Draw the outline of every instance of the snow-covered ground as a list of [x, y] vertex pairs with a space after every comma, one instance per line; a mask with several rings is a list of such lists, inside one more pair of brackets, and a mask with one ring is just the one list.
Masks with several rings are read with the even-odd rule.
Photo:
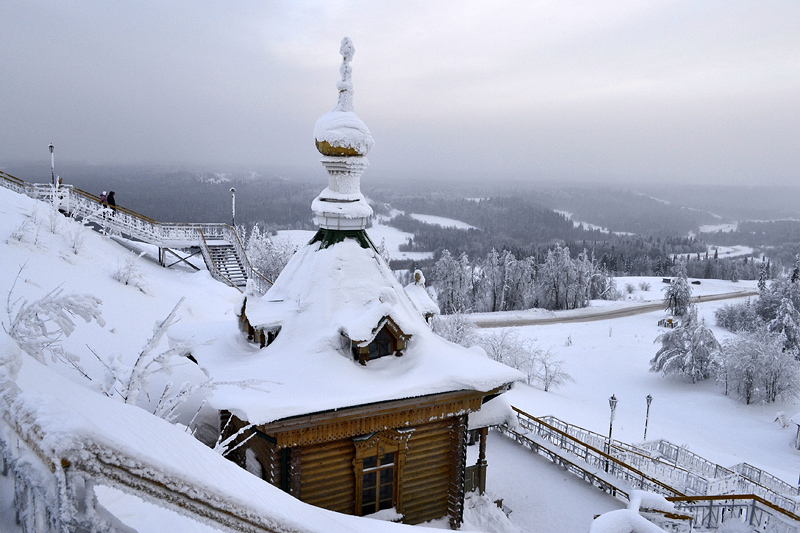
[[411, 213], [409, 216], [414, 219], [432, 225], [437, 225], [448, 228], [465, 229], [476, 229], [476, 227], [461, 221], [449, 218], [437, 216]]
[[[761, 405], [745, 405], [732, 397], [725, 396], [721, 387], [711, 381], [694, 384], [683, 378], [662, 378], [659, 374], [649, 372], [649, 362], [657, 350], [654, 340], [663, 329], [657, 326], [658, 320], [666, 315], [663, 310], [612, 320], [519, 327], [514, 330], [522, 336], [532, 339], [537, 346], [550, 350], [565, 362], [565, 369], [575, 380], [555, 391], [546, 393], [534, 387], [519, 386], [509, 393], [511, 403], [535, 416], [552, 415], [601, 434], [607, 433], [610, 413], [607, 399], [614, 393], [618, 399], [613, 437], [631, 443], [642, 442], [646, 408], [645, 396], [653, 395], [648, 430], [648, 440], [664, 438], [723, 466], [746, 462], [763, 469], [791, 483], [795, 482], [800, 472], [800, 452], [792, 446], [796, 426], [782, 428], [775, 420], [777, 412], [794, 413], [800, 411], [800, 403], [795, 401]], [[714, 301], [699, 304], [699, 317], [706, 320], [719, 340], [729, 337], [729, 333], [714, 326], [714, 310], [729, 302]]]
[[[553, 350], [575, 381], [548, 393], [529, 386], [518, 386], [507, 395], [513, 404], [534, 415], [553, 415], [596, 432], [607, 433], [609, 416], [607, 397], [614, 393], [619, 398], [613, 437], [630, 442], [642, 441], [646, 394], [653, 394], [647, 438], [665, 438], [726, 467], [745, 461], [793, 483], [800, 472], [800, 453], [791, 446], [795, 428], [781, 428], [774, 420], [778, 410], [790, 416], [800, 410], [799, 402], [747, 406], [726, 395], [712, 382], [693, 384], [681, 379], [667, 378], [649, 372], [649, 362], [658, 347], [652, 342], [662, 330], [656, 326], [662, 310], [619, 319], [514, 328], [521, 335], [534, 339], [536, 345]], [[60, 286], [65, 292], [89, 293], [101, 297], [105, 327], [79, 321], [75, 332], [63, 341], [66, 348], [80, 357], [81, 364], [94, 373], [103, 371], [89, 348], [103, 356], [116, 354], [129, 363], [151, 334], [155, 322], [165, 317], [182, 296], [187, 298], [178, 312], [182, 321], [235, 322], [235, 310], [241, 299], [237, 291], [213, 280], [205, 271], [195, 272], [177, 265], [166, 270], [145, 257], [136, 259], [141, 288], [112, 280], [112, 274], [126, 263], [132, 254], [112, 240], [86, 230], [78, 254], [73, 249], [75, 227], [59, 226], [63, 218], [50, 219], [46, 206], [0, 187], [0, 296], [6, 296], [17, 279], [11, 302], [19, 298], [33, 300]], [[568, 477], [564, 472], [494, 434], [489, 440], [489, 492], [512, 509], [511, 519], [522, 531], [560, 533], [587, 531], [591, 516], [622, 506], [601, 492]], [[620, 291], [630, 282], [635, 288], [626, 301], [595, 303], [592, 308], [554, 315], [587, 313], [597, 309], [633, 306], [661, 299], [663, 286], [659, 278], [618, 278]], [[140, 505], [131, 496], [105, 492], [102, 500], [121, 514], [150, 515], [155, 523], [158, 515], [133, 506]], [[751, 288], [753, 283], [706, 280], [692, 286], [695, 295], [710, 295]], [[0, 475], [0, 529], [10, 523], [9, 479]], [[67, 366], [52, 363], [48, 366], [77, 384], [86, 386], [89, 382]], [[726, 302], [701, 302], [699, 315], [713, 325], [713, 311]], [[192, 375], [197, 369], [190, 362], [176, 368], [175, 381]], [[729, 334], [711, 326], [720, 340]], [[550, 312], [532, 311], [529, 315], [554, 316]], [[650, 283], [650, 290], [639, 289], [640, 281]], [[0, 318], [7, 326], [8, 318], [3, 311]], [[371, 231], [377, 245], [382, 240]], [[313, 233], [307, 232], [302, 238], [307, 241]], [[36, 218], [39, 226], [26, 222]]]
[[557, 210], [557, 209], [553, 211], [564, 216], [569, 220], [573, 221], [573, 226], [576, 228], [580, 227], [581, 225], [588, 230], [596, 230], [605, 233], [611, 233], [607, 228], [597, 225], [585, 222], [579, 221], [573, 219], [573, 213], [563, 210]]
[[749, 256], [753, 254], [753, 248], [746, 246], [709, 246], [709, 252], [710, 254], [717, 250], [719, 257], [734, 257]]

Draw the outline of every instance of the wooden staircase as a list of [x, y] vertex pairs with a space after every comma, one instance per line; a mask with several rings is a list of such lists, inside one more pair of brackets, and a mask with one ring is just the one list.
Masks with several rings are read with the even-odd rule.
[[235, 248], [232, 244], [224, 243], [216, 244], [208, 244], [209, 257], [211, 258], [213, 265], [207, 265], [210, 270], [214, 269], [231, 282], [235, 287], [244, 288], [247, 283], [247, 273], [244, 266], [239, 258]]

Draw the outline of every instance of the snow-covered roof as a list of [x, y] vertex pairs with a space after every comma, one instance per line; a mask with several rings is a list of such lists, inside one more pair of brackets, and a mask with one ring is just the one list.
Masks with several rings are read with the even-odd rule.
[[[211, 403], [216, 409], [228, 409], [241, 418], [256, 423], [267, 423], [284, 418], [366, 404], [461, 390], [486, 392], [524, 378], [520, 372], [443, 339], [433, 333], [379, 254], [370, 247], [364, 248], [354, 239], [348, 239], [325, 248], [319, 242], [307, 245], [296, 253], [269, 291], [261, 298], [248, 298], [245, 314], [253, 327], [274, 330], [280, 325], [280, 333], [270, 345], [262, 349], [246, 341], [231, 322], [226, 336], [217, 328], [207, 326], [191, 331], [174, 327], [171, 335], [194, 336], [194, 343], [217, 338], [213, 344], [198, 346], [192, 353], [217, 381], [264, 380], [254, 387], [222, 386], [215, 391]], [[381, 357], [361, 366], [343, 342], [344, 336], [361, 343], [373, 339], [381, 321], [388, 316], [409, 339], [401, 357]]]
[[517, 427], [517, 417], [505, 395], [501, 395], [490, 400], [482, 405], [481, 410], [468, 414], [468, 427], [470, 430], [507, 424], [511, 427]]
[[797, 413], [790, 418], [790, 422], [791, 422], [799, 426], [800, 426], [800, 412]]
[[[96, 464], [98, 469], [117, 467], [141, 475], [165, 488], [202, 502], [210, 502], [217, 508], [245, 518], [257, 517], [254, 521], [273, 531], [312, 532], [374, 532], [411, 531], [411, 527], [344, 515], [305, 504], [244, 470], [178, 428], [140, 408], [107, 398], [97, 392], [70, 382], [21, 352], [6, 334], [0, 330], [0, 413], [6, 410], [5, 421], [12, 421], [16, 430], [24, 437], [35, 440], [48, 459], [55, 461], [65, 459], [74, 464]], [[195, 530], [197, 525], [187, 517], [182, 530]], [[184, 513], [178, 500], [168, 506], [173, 510]], [[9, 426], [0, 424], [4, 437]]]
[[433, 302], [424, 285], [424, 283], [418, 282], [412, 282], [406, 286], [404, 290], [416, 308], [422, 315], [431, 314], [436, 315], [440, 314], [440, 310], [437, 304]]

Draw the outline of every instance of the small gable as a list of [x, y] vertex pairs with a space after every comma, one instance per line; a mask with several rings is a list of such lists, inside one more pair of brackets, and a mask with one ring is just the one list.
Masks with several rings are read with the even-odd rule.
[[348, 349], [356, 360], [362, 365], [366, 365], [368, 361], [391, 355], [398, 357], [402, 356], [410, 336], [404, 333], [388, 315], [382, 319], [374, 330], [374, 334], [371, 339], [360, 341], [349, 338], [346, 333], [342, 332], [343, 342], [343, 348]]

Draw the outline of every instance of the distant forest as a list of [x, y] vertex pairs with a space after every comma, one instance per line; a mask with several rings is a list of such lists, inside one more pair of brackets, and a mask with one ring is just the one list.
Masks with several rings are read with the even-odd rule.
[[[492, 250], [507, 251], [519, 260], [531, 258], [540, 264], [556, 246], [568, 247], [573, 257], [585, 250], [604, 271], [616, 275], [668, 275], [677, 260], [690, 261], [687, 268], [691, 277], [757, 278], [759, 269], [752, 260], [707, 257], [708, 245], [746, 245], [755, 248], [758, 260], [766, 254], [775, 273], [784, 265], [792, 265], [800, 247], [800, 221], [740, 222], [736, 232], [704, 233], [695, 238], [687, 236], [701, 225], [725, 221], [705, 209], [711, 205], [724, 206], [732, 216], [740, 212], [797, 216], [786, 193], [758, 189], [726, 188], [651, 187], [647, 194], [628, 188], [593, 185], [506, 185], [462, 188], [452, 183], [419, 185], [395, 181], [390, 186], [365, 180], [361, 187], [377, 214], [389, 215], [397, 210], [407, 213], [394, 216], [388, 224], [413, 235], [402, 248], [409, 251], [434, 251], [434, 259], [420, 263], [396, 261], [395, 268], [430, 267], [446, 249], [455, 257], [464, 254], [476, 261], [489, 255]], [[102, 190], [115, 190], [118, 204], [164, 222], [231, 222], [231, 187], [236, 188], [236, 224], [250, 227], [256, 224], [268, 232], [283, 229], [314, 229], [309, 203], [328, 184], [323, 175], [311, 180], [287, 179], [277, 170], [217, 172], [150, 167], [63, 165], [65, 182], [99, 195]], [[49, 167], [37, 166], [3, 167], [8, 172], [30, 182], [49, 182]], [[442, 227], [414, 220], [409, 213], [434, 215], [460, 220], [477, 228], [468, 230]], [[575, 224], [555, 209], [572, 213], [574, 219], [611, 230], [602, 231]], [[748, 197], [759, 201], [749, 205]]]

